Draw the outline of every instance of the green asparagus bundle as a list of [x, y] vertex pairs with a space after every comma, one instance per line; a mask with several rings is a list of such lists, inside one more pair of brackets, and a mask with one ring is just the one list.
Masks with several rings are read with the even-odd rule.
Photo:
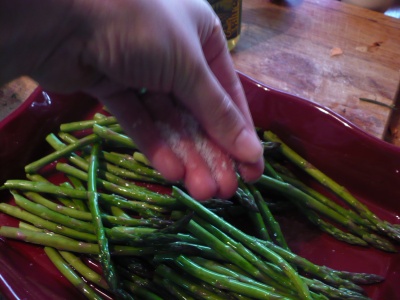
[[376, 248], [389, 252], [398, 252], [393, 242], [400, 242], [400, 231], [396, 224], [392, 224], [387, 221], [382, 220], [345, 188], [329, 177], [303, 158], [283, 142], [279, 137], [270, 131], [266, 131], [263, 136], [266, 141], [275, 143], [279, 145], [275, 149], [297, 168], [303, 171], [312, 177], [324, 187], [342, 200], [343, 205], [339, 204], [322, 194], [301, 182], [284, 164], [275, 161], [270, 164], [269, 173], [264, 175], [259, 181], [259, 185], [273, 189], [289, 197], [294, 204], [305, 214], [310, 221], [318, 226], [324, 231], [340, 240], [353, 244], [361, 246], [365, 246], [370, 245]]
[[[0, 226], [0, 236], [43, 246], [46, 253], [57, 269], [88, 299], [101, 299], [101, 291], [117, 299], [368, 299], [361, 285], [379, 283], [384, 278], [373, 274], [345, 272], [318, 265], [292, 252], [275, 216], [273, 206], [265, 200], [269, 192], [279, 193], [283, 197], [281, 203], [287, 202], [320, 228], [340, 239], [362, 246], [369, 244], [388, 251], [394, 251], [395, 247], [377, 233], [390, 230], [389, 237], [394, 238], [396, 229], [375, 216], [364, 206], [348, 196], [344, 196], [355, 210], [345, 209], [307, 187], [280, 165], [267, 163], [263, 177], [255, 184], [244, 183], [238, 175], [239, 187], [233, 199], [210, 199], [200, 203], [190, 197], [180, 182], [166, 182], [137, 149], [134, 142], [126, 136], [114, 117], [96, 114], [93, 119], [60, 125], [60, 132], [49, 134], [46, 140], [55, 151], [26, 166], [27, 180], [7, 180], [0, 189], [9, 189], [16, 204], [0, 203], [0, 211], [20, 220], [19, 228]], [[283, 142], [266, 132], [265, 152], [268, 157], [271, 150], [288, 153]], [[255, 234], [251, 235], [234, 224], [233, 211], [239, 211], [244, 221], [253, 224]], [[97, 272], [87, 266], [86, 260], [95, 261], [100, 268]], [[52, 173], [42, 172], [48, 164], [55, 164]], [[347, 233], [335, 226], [333, 222], [347, 228]]]

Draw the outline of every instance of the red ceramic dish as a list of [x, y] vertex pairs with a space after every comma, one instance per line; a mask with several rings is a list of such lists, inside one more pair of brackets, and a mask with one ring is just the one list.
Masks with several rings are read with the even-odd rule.
[[[400, 223], [400, 149], [377, 139], [363, 132], [335, 113], [314, 103], [271, 89], [241, 74], [240, 73], [256, 126], [274, 131], [287, 143], [320, 169], [345, 186], [369, 206], [378, 216], [395, 223]], [[48, 149], [44, 141], [45, 135], [57, 130], [59, 123], [82, 119], [91, 114], [98, 107], [96, 101], [84, 95], [61, 96], [45, 93], [38, 88], [20, 108], [0, 123], [0, 184], [5, 180], [23, 176], [23, 167]], [[318, 264], [349, 271], [374, 273], [386, 277], [383, 283], [366, 287], [369, 296], [374, 299], [396, 299], [400, 293], [400, 255], [387, 253], [369, 248], [363, 248], [346, 245], [316, 230], [307, 223], [295, 220], [286, 220], [282, 218], [283, 230], [293, 251]], [[0, 291], [6, 299], [83, 299], [49, 262], [40, 247], [0, 238]], [[15, 220], [0, 214], [0, 225], [16, 224]], [[0, 195], [2, 201], [9, 201], [10, 197], [4, 193]]]

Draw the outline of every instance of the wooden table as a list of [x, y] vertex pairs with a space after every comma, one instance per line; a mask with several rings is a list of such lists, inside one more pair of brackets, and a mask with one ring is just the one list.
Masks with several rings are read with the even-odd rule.
[[[232, 55], [237, 69], [274, 88], [317, 102], [330, 108], [361, 128], [379, 138], [384, 138], [390, 117], [393, 109], [359, 100], [361, 98], [372, 99], [390, 105], [394, 104], [393, 100], [400, 78], [400, 20], [383, 14], [331, 0], [293, 0], [273, 3], [263, 0], [244, 0], [243, 19], [241, 40]], [[344, 53], [332, 57], [331, 51], [336, 48]]]
[[[400, 20], [389, 16], [332, 0], [292, 0], [277, 2], [271, 2], [267, 0], [243, 0], [242, 34], [238, 47], [231, 52], [236, 68], [240, 71], [269, 86], [327, 106], [364, 130], [381, 139], [385, 137], [393, 113], [393, 109], [377, 104], [361, 101], [360, 98], [367, 98], [390, 106], [395, 105], [394, 98], [400, 79]], [[0, 120], [26, 98], [36, 85], [24, 77], [0, 89]], [[334, 51], [343, 53], [333, 56]]]

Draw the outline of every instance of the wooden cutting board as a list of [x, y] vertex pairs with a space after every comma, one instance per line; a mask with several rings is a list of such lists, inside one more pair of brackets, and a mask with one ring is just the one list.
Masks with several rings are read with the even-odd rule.
[[[334, 0], [292, 0], [277, 2], [271, 2], [267, 0], [243, 0], [242, 33], [238, 46], [232, 53], [234, 64], [238, 70], [269, 86], [319, 103], [330, 108], [361, 128], [379, 138], [383, 138], [392, 112], [390, 108], [358, 100], [365, 98], [392, 105], [395, 92], [400, 79], [400, 20]], [[0, 120], [23, 101], [35, 87], [35, 83], [26, 78], [21, 78], [0, 89]], [[332, 57], [331, 51], [336, 48], [344, 53]]]
[[[238, 45], [232, 53], [236, 68], [246, 74], [272, 87], [319, 103], [332, 109], [363, 129], [377, 137], [383, 138], [392, 110], [386, 107], [358, 100], [363, 97], [391, 105], [400, 79], [400, 20], [375, 12], [333, 0], [291, 0], [273, 3], [265, 0], [243, 0], [242, 34]], [[343, 51], [340, 55], [332, 56], [331, 50], [335, 49]]]

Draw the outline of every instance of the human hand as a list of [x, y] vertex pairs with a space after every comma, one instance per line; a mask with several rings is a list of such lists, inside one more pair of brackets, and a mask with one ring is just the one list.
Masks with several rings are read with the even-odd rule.
[[[226, 198], [232, 195], [237, 188], [236, 167], [245, 180], [252, 181], [260, 176], [263, 168], [262, 151], [261, 145], [256, 135], [245, 97], [228, 52], [225, 39], [218, 19], [208, 4], [203, 0], [128, 0], [108, 1], [77, 0], [72, 15], [78, 20], [68, 34], [30, 73], [45, 88], [61, 92], [83, 90], [101, 100], [114, 115], [153, 165], [170, 181], [183, 180], [191, 195], [200, 200], [215, 196]], [[136, 91], [145, 87], [149, 93], [139, 98]]]

